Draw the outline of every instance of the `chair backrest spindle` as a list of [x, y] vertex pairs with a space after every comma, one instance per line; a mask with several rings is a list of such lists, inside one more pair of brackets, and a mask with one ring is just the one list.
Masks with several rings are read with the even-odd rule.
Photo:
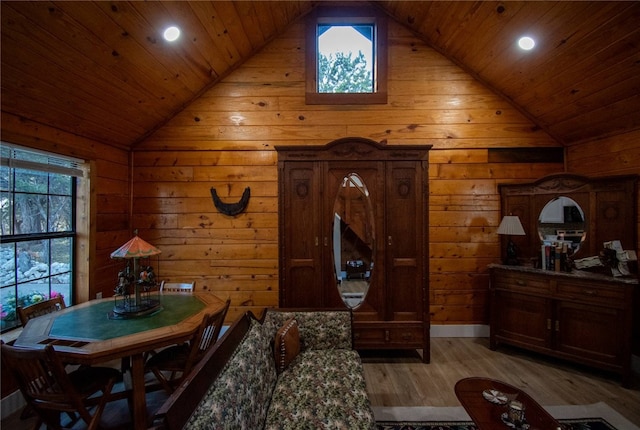
[[192, 366], [196, 364], [205, 354], [210, 346], [211, 347], [216, 342], [222, 327], [225, 318], [230, 305], [230, 299], [227, 299], [223, 308], [215, 313], [205, 315], [196, 335], [192, 340], [191, 350], [186, 365], [184, 374], [186, 375], [190, 370]]
[[194, 291], [196, 282], [194, 281], [190, 283], [186, 283], [168, 282], [162, 281], [160, 287], [160, 292], [172, 292], [193, 293]]

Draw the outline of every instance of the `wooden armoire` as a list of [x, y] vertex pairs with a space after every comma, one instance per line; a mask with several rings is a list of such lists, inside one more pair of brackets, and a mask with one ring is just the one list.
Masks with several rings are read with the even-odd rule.
[[[428, 219], [428, 155], [431, 145], [384, 145], [368, 139], [355, 137], [340, 139], [321, 146], [277, 146], [279, 177], [279, 299], [281, 308], [352, 308], [355, 349], [423, 349], [423, 362], [429, 362]], [[364, 291], [353, 293], [342, 289], [355, 275]]]

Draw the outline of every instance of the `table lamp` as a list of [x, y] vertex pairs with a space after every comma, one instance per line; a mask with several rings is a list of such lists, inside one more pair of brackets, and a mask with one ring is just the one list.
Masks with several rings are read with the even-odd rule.
[[519, 264], [517, 256], [517, 247], [510, 237], [513, 235], [517, 235], [521, 236], [526, 235], [518, 216], [508, 215], [509, 216], [504, 216], [498, 228], [497, 233], [500, 235], [508, 235], [508, 242], [506, 250], [506, 259], [504, 260], [504, 264], [509, 265], [517, 265]]

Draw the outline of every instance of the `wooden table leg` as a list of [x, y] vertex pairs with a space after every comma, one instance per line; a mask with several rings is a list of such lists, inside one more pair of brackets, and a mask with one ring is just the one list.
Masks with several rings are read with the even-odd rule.
[[131, 374], [132, 381], [133, 411], [134, 429], [147, 429], [147, 415], [145, 386], [144, 375], [144, 365], [143, 354], [136, 354], [131, 357], [132, 361]]

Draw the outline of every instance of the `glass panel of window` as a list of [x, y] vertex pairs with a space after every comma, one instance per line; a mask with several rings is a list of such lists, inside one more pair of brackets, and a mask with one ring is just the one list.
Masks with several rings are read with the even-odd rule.
[[15, 245], [7, 243], [0, 243], [0, 288], [12, 285], [16, 283], [16, 262]]
[[[16, 311], [18, 306], [27, 306], [61, 294], [69, 306], [73, 295], [73, 271], [75, 228], [75, 172], [79, 172], [74, 162], [70, 174], [58, 173], [65, 170], [70, 163], [64, 159], [57, 159], [51, 155], [35, 153], [10, 147], [2, 147], [2, 164], [0, 168], [0, 225], [2, 234], [0, 248], [0, 328], [4, 331], [20, 325]], [[13, 167], [14, 162], [21, 167]], [[23, 167], [22, 163], [32, 167]]]
[[13, 199], [11, 199], [8, 191], [13, 189], [13, 176], [9, 174], [9, 168], [5, 166], [0, 166], [0, 233], [2, 236], [7, 235], [12, 233], [13, 219]]
[[49, 195], [49, 210], [48, 223], [49, 221], [48, 230], [50, 232], [65, 232], [72, 231], [73, 228], [71, 215], [73, 204], [72, 196], [63, 196]]
[[318, 29], [318, 93], [374, 93], [374, 88], [374, 48], [374, 24], [362, 25], [331, 25], [319, 24]]

